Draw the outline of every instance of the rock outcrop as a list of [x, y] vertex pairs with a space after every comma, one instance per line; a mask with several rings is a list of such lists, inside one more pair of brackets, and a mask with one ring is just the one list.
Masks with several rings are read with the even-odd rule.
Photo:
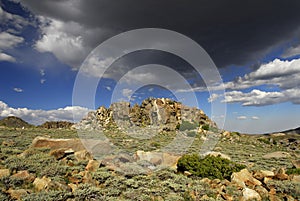
[[34, 127], [34, 126], [28, 123], [22, 119], [18, 117], [13, 116], [9, 116], [0, 120], [0, 126], [8, 127], [13, 128], [27, 128]]
[[131, 106], [129, 102], [120, 102], [111, 104], [110, 108], [106, 108], [103, 106], [99, 107], [95, 112], [91, 112], [80, 122], [73, 126], [74, 128], [81, 129], [106, 129], [112, 127], [116, 127], [126, 128], [134, 126], [141, 127], [151, 126], [152, 127], [159, 128], [160, 131], [173, 131], [179, 128], [184, 122], [188, 122], [194, 124], [198, 127], [201, 127], [205, 125], [209, 127], [217, 127], [216, 123], [210, 120], [206, 114], [201, 110], [197, 108], [185, 106], [178, 102], [165, 98], [148, 98], [139, 105], [135, 104], [136, 105]]
[[39, 127], [49, 129], [69, 129], [75, 124], [67, 121], [48, 121], [46, 122], [39, 126]]

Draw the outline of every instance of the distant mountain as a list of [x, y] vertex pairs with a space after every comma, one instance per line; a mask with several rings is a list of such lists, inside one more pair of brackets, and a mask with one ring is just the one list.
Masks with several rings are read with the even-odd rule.
[[22, 127], [27, 128], [34, 127], [34, 126], [30, 124], [18, 117], [12, 116], [8, 116], [10, 117], [6, 117], [0, 120], [0, 126], [2, 126], [14, 128], [24, 128]]
[[67, 129], [71, 128], [72, 124], [73, 125], [75, 124], [67, 121], [48, 121], [44, 123], [41, 125], [37, 127], [40, 127], [50, 129], [56, 129], [63, 128]]
[[297, 128], [288, 130], [282, 132], [280, 133], [291, 134], [300, 134], [300, 127]]

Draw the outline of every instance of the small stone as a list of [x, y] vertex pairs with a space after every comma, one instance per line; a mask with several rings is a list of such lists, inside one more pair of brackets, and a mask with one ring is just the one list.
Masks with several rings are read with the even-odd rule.
[[37, 191], [41, 191], [46, 189], [51, 181], [51, 179], [44, 176], [43, 178], [36, 178], [33, 183], [33, 184], [35, 187]]
[[300, 184], [300, 175], [293, 175], [292, 180], [292, 181], [297, 182], [299, 182]]
[[277, 172], [275, 176], [277, 179], [281, 180], [285, 180], [289, 179], [289, 176], [285, 173], [285, 169], [284, 168], [280, 168]]
[[24, 189], [16, 189], [18, 190], [9, 189], [7, 192], [11, 197], [12, 198], [17, 200], [21, 200], [22, 197], [28, 195], [28, 192]]
[[76, 151], [74, 154], [75, 158], [77, 161], [92, 160], [93, 158], [91, 154], [86, 150], [84, 149], [85, 150]]
[[242, 200], [245, 201], [251, 201], [255, 200], [259, 201], [262, 200], [260, 195], [254, 190], [250, 189], [246, 187], [243, 191], [243, 196]]
[[295, 168], [300, 168], [300, 160], [292, 160], [292, 163]]
[[26, 170], [21, 170], [23, 171], [19, 171], [13, 175], [11, 177], [19, 179], [28, 181], [29, 182], [33, 182], [35, 180], [35, 176], [32, 174], [31, 174]]
[[85, 169], [90, 172], [95, 172], [99, 167], [101, 163], [99, 161], [95, 160], [90, 160], [87, 165]]
[[76, 191], [76, 190], [78, 187], [78, 185], [71, 183], [68, 184], [68, 185], [72, 190], [72, 192]]
[[245, 187], [245, 184], [250, 185], [255, 185], [253, 186], [260, 185], [261, 185], [261, 182], [253, 177], [251, 173], [246, 169], [244, 169], [239, 172], [236, 172], [232, 174], [231, 179], [232, 182], [237, 184], [240, 187]]
[[0, 169], [0, 178], [5, 177], [10, 175], [10, 170], [8, 169]]
[[191, 176], [192, 174], [192, 173], [188, 171], [184, 171], [184, 175], [187, 176]]

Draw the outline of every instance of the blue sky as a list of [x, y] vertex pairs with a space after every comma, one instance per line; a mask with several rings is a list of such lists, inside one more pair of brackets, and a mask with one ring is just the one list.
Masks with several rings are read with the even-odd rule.
[[[110, 104], [114, 88], [118, 83], [122, 82], [120, 91], [116, 92], [120, 101], [129, 98], [133, 104], [149, 97], [164, 97], [177, 98], [175, 93], [180, 92], [186, 99], [178, 100], [195, 107], [188, 99], [187, 95], [190, 91], [182, 89], [178, 86], [171, 90], [162, 82], [157, 82], [158, 77], [155, 71], [133, 71], [134, 67], [150, 64], [159, 64], [170, 66], [184, 77], [191, 86], [199, 102], [199, 107], [218, 123], [225, 121], [224, 129], [249, 133], [262, 133], [279, 131], [300, 126], [300, 80], [300, 27], [299, 14], [290, 11], [286, 21], [278, 21], [276, 11], [281, 8], [275, 4], [270, 11], [268, 5], [260, 5], [271, 19], [253, 18], [241, 11], [224, 18], [223, 12], [216, 16], [199, 16], [192, 14], [193, 18], [185, 15], [197, 8], [202, 9], [203, 5], [197, 3], [193, 6], [181, 5], [182, 16], [175, 16], [172, 11], [178, 9], [175, 1], [171, 6], [170, 13], [156, 7], [165, 5], [153, 5], [146, 0], [147, 13], [157, 9], [157, 14], [152, 20], [140, 13], [134, 5], [130, 10], [133, 16], [124, 11], [124, 5], [101, 1], [85, 4], [81, 0], [56, 2], [44, 1], [37, 3], [33, 1], [24, 2], [2, 0], [0, 14], [0, 117], [11, 115], [18, 116], [34, 124], [40, 124], [48, 120], [73, 120], [73, 112], [84, 116], [90, 108], [80, 105], [73, 105], [72, 97], [74, 84], [83, 62], [98, 45], [112, 37], [132, 29], [154, 27], [169, 29], [185, 35], [195, 41], [206, 50], [214, 62], [223, 82], [215, 84], [209, 94], [202, 78], [197, 77], [187, 62], [171, 54], [157, 51], [143, 51], [132, 53], [114, 62], [98, 84], [95, 96], [95, 107]], [[227, 110], [226, 114], [214, 116], [211, 113], [213, 103], [225, 105]], [[246, 9], [241, 5], [233, 4], [237, 6], [207, 5], [206, 9]], [[90, 68], [85, 71], [89, 79], [99, 79], [97, 70]], [[168, 73], [160, 71], [163, 81], [176, 83]], [[163, 83], [160, 85], [138, 86], [137, 82], [145, 79], [150, 83]], [[265, 14], [260, 10], [255, 10], [256, 6], [251, 4], [250, 9], [259, 16]], [[111, 61], [97, 59], [98, 68]], [[133, 92], [130, 87], [135, 86], [138, 90]], [[244, 32], [245, 23], [250, 24]], [[295, 11], [299, 4], [295, 1]], [[165, 15], [171, 19], [161, 19]]]

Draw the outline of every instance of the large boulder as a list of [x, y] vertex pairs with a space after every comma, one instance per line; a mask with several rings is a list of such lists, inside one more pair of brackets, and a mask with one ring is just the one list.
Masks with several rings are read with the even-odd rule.
[[136, 153], [136, 157], [137, 161], [147, 161], [151, 163], [156, 166], [167, 167], [173, 168], [175, 169], [178, 161], [181, 156], [168, 153], [156, 152], [151, 152], [137, 151]]
[[247, 186], [260, 186], [262, 183], [258, 180], [254, 178], [250, 172], [246, 169], [242, 169], [240, 172], [236, 172], [232, 174], [231, 179], [232, 183], [234, 183], [240, 187], [241, 187], [245, 188], [247, 184]]
[[256, 201], [254, 200], [258, 201], [262, 200], [260, 195], [256, 191], [246, 187], [245, 189], [244, 187], [243, 194], [243, 198], [240, 200], [245, 201]]
[[32, 148], [36, 148], [45, 147], [49, 148], [53, 150], [64, 149], [66, 150], [71, 149], [74, 151], [77, 151], [85, 149], [85, 148], [80, 139], [54, 139], [42, 137], [36, 137], [33, 141], [31, 145]]

